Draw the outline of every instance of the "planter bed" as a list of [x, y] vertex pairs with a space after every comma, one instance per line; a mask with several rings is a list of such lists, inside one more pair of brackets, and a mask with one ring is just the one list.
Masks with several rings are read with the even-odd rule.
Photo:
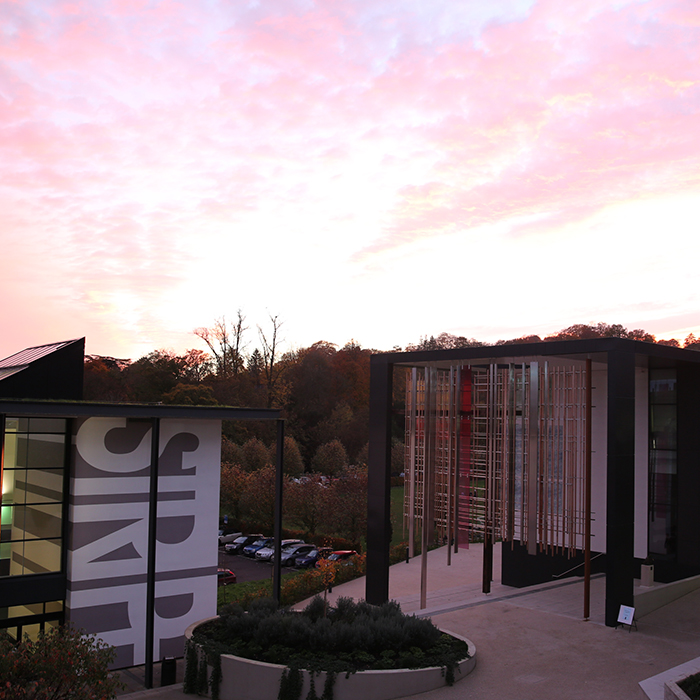
[[[192, 638], [208, 647], [207, 660], [220, 668], [220, 683], [210, 691], [221, 700], [270, 700], [278, 697], [283, 678], [295, 676], [287, 667], [296, 667], [298, 698], [307, 698], [313, 677], [316, 697], [323, 695], [327, 677], [326, 670], [330, 671], [334, 700], [390, 700], [428, 691], [463, 679], [476, 665], [476, 651], [472, 642], [460, 636], [439, 630], [428, 621], [402, 615], [397, 605], [375, 608], [362, 603], [356, 605], [346, 599], [344, 610], [330, 610], [328, 619], [307, 615], [302, 621], [299, 613], [268, 614], [276, 625], [281, 618], [280, 629], [291, 637], [309, 630], [323, 640], [328, 639], [328, 648], [339, 650], [325, 654], [319, 650], [318, 639], [311, 639], [298, 654], [284, 650], [272, 651], [277, 647], [273, 633], [269, 641], [257, 638], [241, 641], [246, 636], [234, 637], [232, 653], [227, 653], [222, 641], [225, 635], [247, 629], [261, 630], [269, 626], [269, 618], [263, 615], [256, 620], [241, 616], [240, 612], [228, 618], [204, 620], [191, 626], [185, 634], [189, 645]], [[199, 665], [199, 692], [210, 690], [203, 683], [202, 647], [197, 645], [198, 663], [191, 652], [185, 685], [191, 691], [195, 689], [194, 668]], [[374, 637], [370, 637], [367, 645], [352, 645], [354, 632], [365, 634], [374, 625]], [[350, 634], [352, 652], [345, 651], [333, 641]], [[404, 638], [404, 647], [384, 643], [386, 634]], [[219, 670], [209, 666], [210, 677], [217, 677]], [[400, 663], [409, 666], [405, 668], [392, 668]], [[334, 629], [339, 637], [333, 638], [330, 628]], [[417, 641], [423, 634], [428, 641]]]

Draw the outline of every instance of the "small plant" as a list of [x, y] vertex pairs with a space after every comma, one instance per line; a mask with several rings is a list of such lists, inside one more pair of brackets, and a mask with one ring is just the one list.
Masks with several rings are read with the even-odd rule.
[[183, 692], [187, 694], [193, 694], [197, 692], [197, 679], [198, 663], [197, 646], [188, 639], [185, 652], [185, 673], [183, 683]]
[[278, 696], [278, 700], [298, 700], [301, 694], [303, 681], [301, 670], [297, 667], [293, 666], [284, 670], [281, 678], [280, 689]]

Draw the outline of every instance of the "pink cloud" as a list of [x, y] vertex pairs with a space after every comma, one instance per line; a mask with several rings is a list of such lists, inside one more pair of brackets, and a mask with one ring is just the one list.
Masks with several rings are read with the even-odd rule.
[[[697, 30], [666, 23], [663, 4], [656, 4], [654, 14], [645, 6], [630, 5], [614, 13], [603, 6], [584, 23], [560, 5], [539, 4], [526, 22], [490, 27], [481, 35], [481, 46], [452, 46], [444, 48], [432, 64], [409, 55], [395, 61], [382, 79], [383, 87], [398, 100], [403, 95], [406, 110], [419, 97], [444, 118], [416, 130], [442, 156], [432, 171], [431, 191], [440, 190], [440, 197], [425, 198], [425, 186], [405, 186], [385, 236], [365, 251], [365, 255], [452, 227], [464, 228], [534, 212], [559, 211], [557, 220], [573, 219], [608, 202], [650, 191], [665, 191], [694, 182], [700, 140], [696, 128], [700, 66], [697, 54]], [[566, 29], [566, 42], [559, 34]]]
[[[555, 231], [616, 201], [697, 187], [700, 15], [696, 2], [626, 1], [613, 7], [608, 1], [475, 4], [446, 2], [408, 4], [391, 0], [339, 0], [313, 4], [283, 0], [255, 4], [222, 2], [188, 3], [130, 0], [56, 3], [35, 1], [0, 5], [0, 159], [0, 236], [21, 235], [52, 259], [51, 278], [92, 310], [100, 295], [85, 295], [84, 288], [135, 291], [155, 306], [169, 284], [187, 281], [194, 230], [214, 238], [219, 227], [240, 236], [273, 211], [300, 217], [289, 222], [299, 230], [310, 228], [319, 239], [362, 212], [363, 180], [386, 194], [377, 208], [375, 238], [355, 259], [366, 262], [373, 254], [441, 233], [464, 231], [481, 224], [526, 218], [514, 232]], [[344, 191], [350, 173], [360, 191]]]

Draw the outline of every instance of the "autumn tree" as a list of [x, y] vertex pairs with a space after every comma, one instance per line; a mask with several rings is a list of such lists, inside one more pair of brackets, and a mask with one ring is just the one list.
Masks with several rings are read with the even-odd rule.
[[221, 460], [222, 464], [235, 464], [243, 468], [244, 462], [242, 447], [226, 435], [222, 435], [221, 450]]
[[249, 474], [246, 480], [246, 485], [239, 501], [241, 517], [252, 527], [264, 532], [271, 532], [274, 525], [275, 481], [275, 467], [267, 466], [253, 473]]
[[172, 390], [162, 395], [162, 402], [166, 404], [199, 406], [204, 405], [217, 405], [218, 402], [214, 396], [211, 387], [204, 385], [198, 385], [178, 383]]
[[259, 349], [255, 348], [248, 359], [247, 366], [247, 370], [250, 376], [252, 382], [256, 389], [263, 387], [265, 374], [265, 364], [263, 356]]
[[[297, 441], [291, 435], [285, 435], [283, 453], [284, 473], [291, 477], [297, 477], [304, 473], [305, 467]], [[269, 447], [269, 464], [276, 465], [276, 453], [277, 447], [276, 442]]]
[[628, 332], [628, 337], [633, 340], [636, 340], [646, 342], [656, 342], [655, 336], [647, 332], [642, 329], [635, 329]]
[[286, 357], [289, 368], [287, 376], [292, 388], [288, 404], [300, 421], [307, 426], [316, 425], [322, 418], [330, 413], [335, 403], [333, 395], [333, 369], [332, 359], [336, 351], [333, 344], [319, 341], [307, 348], [302, 349], [293, 354], [289, 353]]
[[499, 345], [505, 345], [524, 344], [542, 342], [542, 338], [538, 335], [527, 335], [516, 338], [507, 340], [499, 340], [494, 344]]
[[125, 367], [124, 373], [129, 391], [130, 400], [142, 402], [156, 402], [161, 401], [164, 394], [172, 390], [181, 379], [183, 372], [183, 359], [170, 350], [159, 349], [151, 352]]
[[130, 360], [123, 360], [111, 357], [93, 355], [85, 356], [84, 369], [84, 399], [89, 400], [111, 401], [115, 402], [128, 400], [128, 389], [126, 385], [124, 370], [130, 364]]
[[436, 350], [483, 346], [485, 344], [473, 338], [468, 338], [443, 332], [438, 335], [436, 339], [434, 336], [422, 336], [418, 344], [409, 344], [406, 348], [407, 351], [423, 350]]
[[347, 445], [347, 439], [352, 429], [354, 414], [352, 408], [344, 401], [336, 405], [329, 415], [320, 422], [314, 431], [315, 435], [318, 439], [319, 443], [324, 444], [338, 438], [342, 442], [344, 446]]
[[248, 474], [242, 468], [239, 464], [231, 463], [223, 463], [221, 467], [220, 488], [220, 512], [231, 515], [235, 522], [240, 522], [241, 514], [241, 499], [247, 487]]
[[700, 339], [696, 338], [692, 332], [685, 338], [683, 346], [686, 349], [696, 350], [700, 350]]
[[297, 482], [291, 482], [286, 485], [284, 496], [285, 512], [292, 520], [301, 525], [311, 534], [315, 534], [321, 523], [325, 513], [324, 502], [327, 490], [321, 483], [320, 479], [316, 474]]
[[352, 542], [354, 547], [359, 550], [362, 539], [366, 538], [367, 524], [367, 469], [362, 467], [348, 467], [342, 471], [340, 478], [332, 483], [324, 500], [324, 516], [327, 521], [333, 523], [333, 530]]
[[348, 464], [348, 457], [345, 449], [339, 440], [334, 440], [320, 446], [316, 452], [313, 459], [312, 464], [314, 471], [329, 477], [337, 476]]
[[[545, 337], [546, 341], [555, 340], [585, 339], [602, 338], [629, 338], [633, 336], [622, 324], [607, 324], [599, 321], [597, 324], [575, 324], [564, 329], [555, 334]], [[641, 335], [646, 333], [641, 330], [636, 330], [631, 333]]]
[[270, 453], [268, 449], [260, 439], [254, 437], [248, 440], [242, 447], [243, 467], [249, 472], [257, 471], [267, 466], [271, 466], [274, 462], [270, 457]]
[[211, 356], [207, 353], [199, 349], [188, 349], [181, 358], [182, 362], [182, 379], [187, 382], [196, 384], [202, 382], [212, 373], [214, 366]]

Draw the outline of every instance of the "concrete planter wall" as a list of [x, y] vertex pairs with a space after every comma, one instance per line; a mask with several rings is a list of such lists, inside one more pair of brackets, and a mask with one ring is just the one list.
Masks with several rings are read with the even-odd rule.
[[687, 678], [696, 674], [692, 673], [676, 680], [669, 680], [664, 683], [664, 700], [690, 700], [690, 697], [682, 690], [678, 684]]
[[[407, 669], [357, 672], [347, 678], [342, 673], [336, 677], [334, 689], [334, 700], [390, 700], [429, 691], [446, 685], [442, 667], [441, 668]], [[277, 697], [284, 666], [266, 663], [229, 655], [221, 655], [222, 680], [219, 692], [220, 700], [267, 700]], [[470, 640], [443, 629], [449, 634], [468, 643], [470, 657], [459, 663], [455, 673], [455, 682], [459, 682], [473, 670], [476, 664], [476, 647]], [[316, 694], [321, 695], [325, 681], [325, 672], [315, 676]], [[301, 698], [305, 698], [310, 688], [310, 673], [303, 672], [304, 680]], [[194, 630], [204, 620], [188, 627], [185, 639], [190, 639]]]

